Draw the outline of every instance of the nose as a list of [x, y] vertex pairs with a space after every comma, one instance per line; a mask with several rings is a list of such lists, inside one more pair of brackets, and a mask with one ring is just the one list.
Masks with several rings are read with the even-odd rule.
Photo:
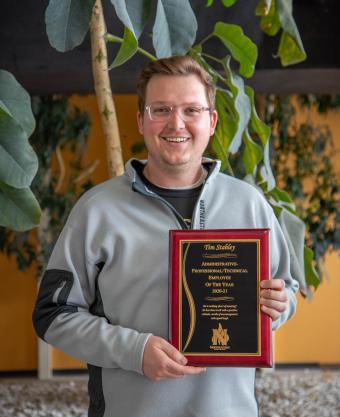
[[185, 123], [181, 116], [180, 110], [177, 108], [175, 108], [171, 113], [168, 122], [168, 126], [174, 128], [181, 128], [185, 127]]

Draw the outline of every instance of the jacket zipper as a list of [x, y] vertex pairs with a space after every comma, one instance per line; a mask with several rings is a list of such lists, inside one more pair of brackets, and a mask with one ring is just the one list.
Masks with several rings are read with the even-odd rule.
[[145, 186], [143, 186], [143, 188], [139, 186], [134, 182], [132, 185], [133, 189], [141, 194], [149, 197], [154, 198], [164, 203], [173, 213], [178, 221], [181, 228], [185, 230], [189, 229], [189, 228], [186, 224], [182, 216], [178, 212], [169, 202], [150, 190]]

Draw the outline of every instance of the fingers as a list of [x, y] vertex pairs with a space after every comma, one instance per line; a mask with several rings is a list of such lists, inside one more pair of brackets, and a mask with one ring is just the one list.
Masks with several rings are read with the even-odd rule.
[[261, 281], [261, 288], [266, 288], [278, 290], [283, 290], [285, 287], [285, 281], [282, 279], [267, 279]]
[[179, 352], [176, 348], [165, 340], [161, 338], [160, 343], [160, 345], [164, 352], [174, 361], [182, 365], [186, 365], [187, 364], [187, 360], [184, 355]]
[[270, 316], [274, 320], [278, 319], [283, 312], [287, 309], [288, 305], [288, 297], [287, 293], [285, 289], [285, 281], [281, 279], [271, 279], [267, 280], [261, 281], [260, 302], [262, 311]]
[[165, 370], [164, 376], [162, 375], [161, 374], [161, 379], [168, 378], [182, 378], [189, 375], [198, 375], [205, 371], [207, 369], [198, 367], [190, 366], [186, 366], [177, 364], [174, 362], [170, 362], [169, 361], [168, 366]]
[[156, 336], [151, 336], [145, 346], [143, 360], [143, 371], [146, 376], [153, 380], [158, 381], [164, 379], [175, 379], [182, 378], [187, 375], [197, 375], [206, 370], [202, 368], [190, 366], [186, 366], [187, 360], [179, 351], [164, 339]]

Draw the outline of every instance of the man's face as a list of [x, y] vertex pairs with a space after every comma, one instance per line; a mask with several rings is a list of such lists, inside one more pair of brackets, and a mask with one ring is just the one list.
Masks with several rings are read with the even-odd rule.
[[151, 78], [147, 86], [145, 99], [146, 105], [163, 104], [174, 106], [174, 110], [167, 121], [150, 120], [147, 110], [142, 115], [139, 111], [137, 116], [139, 131], [143, 135], [148, 152], [148, 167], [152, 169], [167, 171], [185, 169], [197, 169], [201, 164], [202, 155], [208, 144], [210, 136], [214, 133], [217, 117], [216, 112], [203, 111], [199, 118], [193, 121], [183, 121], [177, 108], [184, 108], [188, 106], [194, 106], [209, 107], [204, 86], [196, 75], [181, 76], [174, 76], [158, 75]]

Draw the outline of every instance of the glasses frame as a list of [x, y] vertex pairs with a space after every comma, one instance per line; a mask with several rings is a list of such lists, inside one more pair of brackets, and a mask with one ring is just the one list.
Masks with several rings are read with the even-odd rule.
[[[144, 109], [147, 111], [149, 118], [151, 121], [160, 122], [168, 122], [173, 114], [174, 109], [178, 108], [183, 106], [167, 105], [163, 105], [170, 108], [170, 112], [167, 117], [168, 118], [160, 119], [156, 119], [152, 118], [151, 111], [151, 107], [154, 105], [152, 104], [148, 105], [145, 105]], [[213, 111], [210, 107], [202, 106], [191, 106], [194, 107], [200, 108], [201, 112], [198, 118], [199, 120], [199, 118], [203, 112], [204, 111], [208, 111], [212, 115]], [[179, 114], [181, 118], [184, 122], [191, 122], [195, 121], [195, 117], [191, 119], [186, 117], [183, 113], [184, 112], [179, 112]]]

